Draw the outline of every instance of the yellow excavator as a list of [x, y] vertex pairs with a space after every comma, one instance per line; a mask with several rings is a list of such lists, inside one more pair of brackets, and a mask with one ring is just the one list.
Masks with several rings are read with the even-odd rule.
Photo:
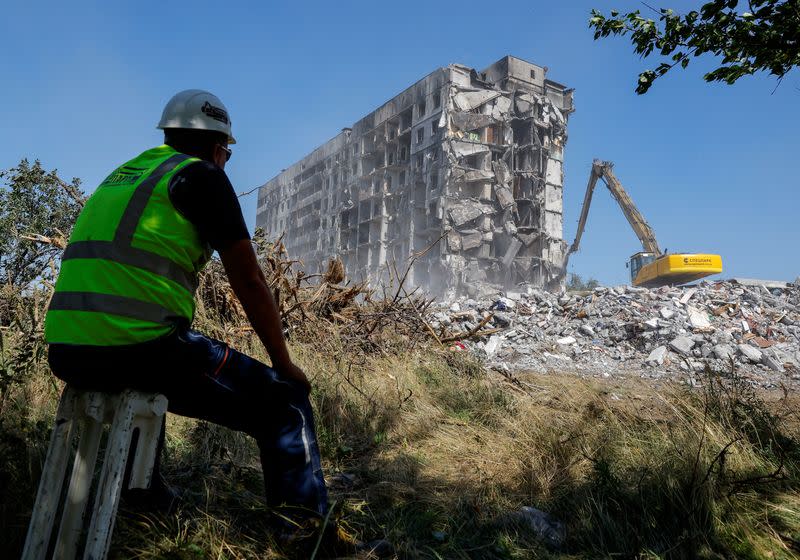
[[602, 179], [613, 197], [618, 203], [623, 213], [642, 244], [643, 250], [632, 255], [628, 264], [631, 276], [631, 281], [634, 286], [649, 287], [683, 284], [711, 275], [723, 272], [721, 255], [709, 254], [663, 254], [660, 249], [653, 230], [647, 223], [613, 172], [613, 163], [599, 160], [594, 160], [585, 195], [575, 239], [564, 259], [563, 269], [565, 274], [570, 255], [578, 250], [580, 242], [585, 226], [595, 186], [598, 179]]

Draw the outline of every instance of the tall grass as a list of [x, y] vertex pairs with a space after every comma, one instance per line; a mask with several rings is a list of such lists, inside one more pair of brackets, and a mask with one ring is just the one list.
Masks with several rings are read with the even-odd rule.
[[[657, 387], [646, 381], [615, 382], [583, 380], [569, 376], [528, 376], [516, 381], [486, 371], [467, 355], [424, 345], [404, 354], [388, 351], [364, 355], [333, 335], [313, 342], [292, 341], [292, 353], [311, 376], [321, 447], [336, 506], [334, 515], [342, 527], [362, 540], [387, 539], [399, 558], [795, 558], [800, 550], [800, 493], [794, 395], [758, 395], [733, 373], [722, 375], [708, 372], [699, 390], [667, 385]], [[248, 437], [202, 422], [170, 416], [163, 468], [169, 481], [186, 489], [180, 510], [172, 516], [120, 514], [112, 546], [113, 558], [285, 558], [267, 530], [257, 450]], [[38, 318], [18, 312], [16, 322], [3, 329], [0, 441], [0, 557], [17, 557], [22, 545], [60, 387], [46, 368]], [[559, 548], [551, 548], [510, 514], [526, 504], [548, 512], [566, 524], [566, 538]], [[261, 352], [252, 334], [200, 315], [201, 328], [255, 355]], [[35, 304], [22, 298], [21, 310]]]

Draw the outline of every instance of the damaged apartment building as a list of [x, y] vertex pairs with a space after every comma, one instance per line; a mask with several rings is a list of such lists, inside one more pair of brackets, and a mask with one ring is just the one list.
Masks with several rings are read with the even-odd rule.
[[257, 225], [273, 237], [285, 232], [284, 241], [290, 255], [312, 271], [334, 256], [342, 258], [348, 278], [366, 278], [375, 283], [386, 278], [392, 262], [400, 272], [415, 257], [408, 281], [435, 294], [453, 291], [470, 293], [480, 284], [489, 283], [509, 287], [521, 282], [552, 288], [561, 281], [561, 266], [565, 249], [562, 222], [563, 159], [568, 115], [573, 111], [572, 90], [546, 78], [547, 69], [508, 55], [481, 72], [456, 63], [434, 71], [263, 185], [258, 195]]

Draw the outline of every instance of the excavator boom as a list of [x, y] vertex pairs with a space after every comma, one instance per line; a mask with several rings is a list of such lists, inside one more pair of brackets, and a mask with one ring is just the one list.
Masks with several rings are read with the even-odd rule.
[[617, 201], [622, 211], [641, 243], [645, 252], [652, 253], [656, 255], [660, 255], [661, 251], [652, 228], [648, 224], [635, 205], [630, 197], [614, 174], [612, 169], [614, 165], [610, 162], [603, 162], [596, 159], [593, 163], [593, 170], [602, 177], [612, 195]]
[[610, 192], [619, 205], [623, 213], [642, 244], [644, 251], [656, 255], [661, 254], [654, 232], [638, 210], [630, 197], [612, 171], [613, 163], [595, 159], [593, 163], [582, 207], [575, 239], [569, 249], [565, 258], [564, 269], [570, 255], [578, 250], [587, 219], [595, 187], [598, 179], [602, 178]]

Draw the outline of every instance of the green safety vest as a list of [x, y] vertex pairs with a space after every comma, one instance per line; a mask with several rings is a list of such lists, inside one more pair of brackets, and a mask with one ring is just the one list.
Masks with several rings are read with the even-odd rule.
[[62, 258], [62, 265], [45, 321], [45, 339], [49, 343], [114, 346], [148, 341], [170, 333], [179, 324], [190, 325], [195, 311], [194, 295], [199, 271], [209, 261], [212, 250], [200, 237], [196, 228], [176, 210], [169, 199], [168, 186], [176, 171], [199, 160], [163, 145], [146, 151], [118, 168], [107, 177], [87, 201], [77, 220]]

